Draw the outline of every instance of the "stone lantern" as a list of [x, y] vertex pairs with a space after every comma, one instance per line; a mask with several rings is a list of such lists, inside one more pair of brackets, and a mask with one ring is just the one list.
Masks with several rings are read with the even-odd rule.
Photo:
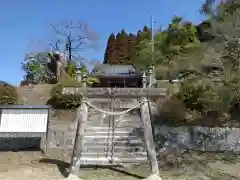
[[143, 88], [146, 88], [147, 86], [147, 77], [145, 71], [142, 76], [142, 82]]

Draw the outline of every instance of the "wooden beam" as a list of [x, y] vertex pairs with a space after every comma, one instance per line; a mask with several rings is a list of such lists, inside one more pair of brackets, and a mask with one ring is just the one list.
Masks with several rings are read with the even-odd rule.
[[69, 87], [65, 87], [64, 89], [63, 87], [62, 94], [65, 95], [79, 95], [91, 98], [102, 97], [116, 97], [120, 98], [125, 97], [129, 98], [136, 97], [134, 98], [143, 97], [165, 96], [167, 95], [167, 91], [166, 88], [83, 88]]

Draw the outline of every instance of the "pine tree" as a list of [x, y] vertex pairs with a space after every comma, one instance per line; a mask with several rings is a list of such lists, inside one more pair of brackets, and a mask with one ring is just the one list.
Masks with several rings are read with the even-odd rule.
[[146, 26], [144, 26], [143, 30], [138, 30], [137, 35], [136, 42], [137, 40], [136, 45], [141, 41], [145, 39], [149, 39], [150, 41], [151, 37], [151, 29]]
[[141, 34], [141, 38], [144, 39], [151, 39], [151, 29], [149, 28], [145, 25], [143, 29], [143, 32]]
[[111, 34], [108, 39], [107, 44], [106, 50], [105, 51], [103, 64], [113, 64], [111, 63], [115, 62], [116, 55], [115, 50], [116, 41], [114, 33], [111, 33]]
[[143, 32], [148, 32], [149, 30], [149, 28], [145, 25], [143, 29]]
[[140, 41], [142, 31], [140, 30], [138, 30], [137, 35], [137, 41]]

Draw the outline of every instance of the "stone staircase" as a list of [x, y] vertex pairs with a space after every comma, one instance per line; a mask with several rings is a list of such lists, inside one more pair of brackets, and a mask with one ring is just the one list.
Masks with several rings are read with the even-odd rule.
[[[110, 116], [102, 119], [103, 114], [95, 109], [89, 107], [88, 118], [84, 134], [82, 155], [81, 160], [81, 165], [113, 165], [136, 164], [144, 164], [148, 163], [146, 150], [144, 144], [143, 123], [140, 117], [139, 109], [128, 113], [120, 117], [118, 116]], [[75, 135], [75, 130], [68, 125], [64, 125], [60, 128], [59, 124], [55, 126], [51, 125], [48, 137], [48, 148], [53, 150], [62, 151], [68, 154], [69, 158], [71, 156], [73, 148]], [[108, 108], [117, 105], [113, 103], [109, 105], [109, 101], [101, 99], [92, 99], [91, 102], [93, 104], [97, 107], [109, 111]], [[123, 111], [120, 108], [116, 109], [118, 111]]]
[[[141, 120], [140, 116], [138, 112], [133, 113], [129, 113], [121, 117], [115, 116], [109, 116], [105, 118], [102, 118], [102, 113], [92, 108], [89, 108], [89, 115], [88, 120], [86, 126], [84, 138], [83, 143], [83, 148], [81, 160], [81, 164], [88, 165], [120, 165], [124, 163], [147, 163], [147, 155], [146, 150], [144, 145], [143, 134], [143, 124]], [[95, 99], [90, 101], [98, 107], [101, 101], [101, 109], [108, 110], [109, 108], [114, 106], [114, 104], [109, 105], [109, 103], [102, 99]], [[121, 108], [116, 110], [121, 111]]]

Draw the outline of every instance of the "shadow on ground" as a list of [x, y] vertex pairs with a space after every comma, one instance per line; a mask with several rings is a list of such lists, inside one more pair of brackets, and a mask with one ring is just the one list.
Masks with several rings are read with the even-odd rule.
[[0, 151], [18, 151], [22, 150], [27, 151], [39, 151], [40, 149], [41, 142], [41, 138], [35, 137], [16, 137], [10, 138], [0, 137]]
[[[130, 176], [139, 179], [144, 179], [145, 177], [129, 172], [120, 168], [123, 168], [120, 166], [111, 167], [107, 166], [103, 166], [89, 165], [84, 165], [80, 167], [84, 170], [89, 170], [93, 169], [95, 170], [102, 169], [111, 170], [109, 171], [120, 173], [126, 176]], [[40, 163], [51, 164], [57, 165], [58, 168], [61, 173], [65, 178], [69, 176], [69, 171], [68, 171], [70, 164], [66, 162], [59, 160], [53, 159], [49, 159], [46, 158], [39, 160]]]

